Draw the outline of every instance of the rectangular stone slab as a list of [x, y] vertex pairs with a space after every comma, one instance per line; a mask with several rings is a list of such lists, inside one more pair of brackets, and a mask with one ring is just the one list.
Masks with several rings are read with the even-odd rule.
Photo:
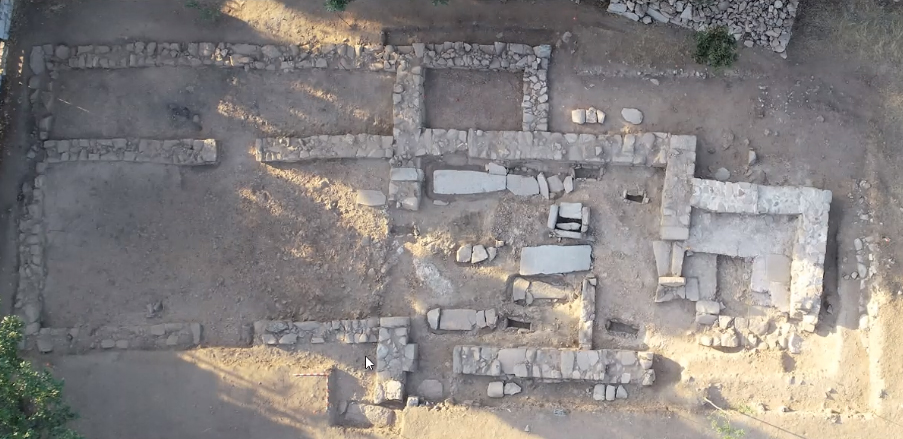
[[433, 176], [433, 191], [437, 194], [476, 194], [493, 192], [506, 190], [507, 184], [506, 176], [500, 175], [495, 175], [484, 172], [455, 170], [435, 170]]
[[519, 272], [521, 275], [554, 274], [584, 271], [590, 270], [592, 261], [591, 259], [592, 249], [589, 245], [566, 246], [545, 245], [547, 246], [527, 247], [522, 249]]

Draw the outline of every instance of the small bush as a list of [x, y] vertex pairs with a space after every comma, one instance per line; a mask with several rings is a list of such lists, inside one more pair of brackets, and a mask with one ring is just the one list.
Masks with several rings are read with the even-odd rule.
[[62, 383], [54, 379], [49, 372], [42, 370], [35, 370], [30, 362], [20, 358], [18, 354], [18, 345], [22, 338], [22, 321], [16, 317], [8, 316], [0, 319], [0, 437], [7, 439], [84, 439], [80, 435], [65, 426], [68, 421], [75, 419], [76, 415], [62, 400]]
[[346, 8], [353, 0], [327, 0], [325, 4], [326, 10], [332, 12], [340, 12], [345, 10]]
[[696, 50], [694, 57], [696, 62], [716, 68], [728, 67], [739, 58], [736, 51], [737, 43], [729, 33], [726, 27], [720, 26], [696, 34]]

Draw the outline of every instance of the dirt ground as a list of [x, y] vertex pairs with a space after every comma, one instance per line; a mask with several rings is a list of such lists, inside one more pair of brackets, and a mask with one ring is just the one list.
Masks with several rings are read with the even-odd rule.
[[[345, 13], [327, 13], [318, 0], [207, 1], [192, 9], [182, 1], [44, 0], [19, 4], [4, 88], [4, 150], [0, 170], [0, 310], [9, 311], [16, 282], [16, 222], [20, 184], [31, 179], [34, 163], [27, 153], [35, 138], [21, 63], [34, 43], [111, 44], [135, 40], [270, 43], [394, 43], [461, 41], [485, 44], [501, 41], [556, 45], [549, 70], [550, 132], [609, 133], [628, 131], [617, 113], [622, 106], [643, 109], [642, 129], [698, 136], [697, 178], [711, 178], [720, 166], [729, 169], [732, 181], [813, 186], [833, 191], [822, 317], [802, 356], [773, 351], [729, 353], [701, 348], [687, 331], [695, 315], [692, 303], [652, 303], [656, 279], [649, 241], [657, 234], [663, 171], [644, 168], [607, 168], [600, 179], [581, 179], [565, 200], [591, 205], [594, 271], [600, 283], [594, 344], [598, 347], [650, 350], [658, 354], [656, 386], [632, 393], [628, 400], [601, 406], [589, 397], [587, 384], [522, 383], [524, 393], [501, 400], [486, 399], [487, 378], [453, 375], [450, 352], [455, 344], [575, 346], [579, 304], [571, 302], [522, 307], [511, 304], [510, 289], [522, 246], [556, 243], [544, 230], [548, 202], [505, 194], [442, 198], [449, 206], [432, 205], [429, 191], [419, 212], [385, 211], [356, 205], [355, 189], [386, 189], [389, 163], [378, 160], [328, 161], [272, 166], [259, 163], [252, 154], [253, 140], [262, 136], [361, 133], [391, 135], [393, 75], [331, 70], [303, 70], [291, 73], [184, 68], [66, 71], [59, 75], [53, 139], [102, 137], [217, 138], [221, 155], [216, 167], [191, 168], [125, 163], [60, 164], [48, 170], [45, 207], [48, 235], [44, 325], [91, 328], [199, 321], [204, 327], [204, 348], [182, 352], [161, 351], [39, 356], [37, 360], [66, 380], [66, 395], [83, 418], [74, 425], [89, 438], [150, 437], [446, 437], [450, 430], [463, 437], [578, 437], [607, 431], [618, 437], [715, 437], [702, 397], [735, 410], [731, 418], [752, 437], [894, 437], [903, 433], [897, 418], [903, 405], [903, 377], [897, 365], [901, 278], [897, 270], [903, 189], [898, 173], [903, 95], [896, 76], [855, 43], [853, 28], [824, 23], [825, 5], [803, 4], [787, 61], [757, 49], [743, 49], [736, 68], [712, 74], [691, 61], [691, 34], [671, 27], [644, 26], [604, 13], [603, 5], [545, 0], [533, 2], [455, 1], [443, 8], [390, 0], [356, 0]], [[411, 336], [420, 346], [420, 370], [408, 375], [409, 390], [428, 378], [442, 381], [447, 402], [399, 411], [395, 428], [362, 430], [332, 427], [328, 418], [339, 402], [371, 400], [371, 376], [361, 369], [369, 348], [331, 345], [297, 353], [244, 347], [251, 322], [262, 319], [330, 320], [394, 315], [415, 315]], [[520, 130], [521, 76], [438, 69], [425, 75], [427, 127]], [[432, 333], [421, 316], [434, 306], [496, 309], [534, 325], [529, 333], [509, 329], [467, 334]], [[865, 292], [847, 275], [856, 269], [854, 238], [878, 237], [880, 270]], [[498, 258], [489, 265], [463, 266], [453, 262], [454, 249], [465, 242], [493, 243], [503, 239]], [[571, 124], [570, 109], [591, 106], [608, 112], [605, 125]], [[517, 173], [565, 174], [569, 169], [544, 163], [523, 163]], [[423, 161], [424, 169], [483, 165], [454, 155], [441, 162]], [[728, 260], [721, 283], [749, 275], [744, 261]], [[622, 190], [644, 190], [652, 201], [642, 205], [621, 199]], [[333, 383], [290, 375], [331, 369]], [[576, 288], [583, 277], [554, 275], [544, 280]], [[198, 121], [175, 121], [172, 107], [186, 107]], [[157, 317], [145, 317], [146, 305], [160, 301], [165, 307]], [[864, 327], [861, 317], [870, 299], [877, 306]], [[755, 150], [760, 163], [747, 167], [748, 151]], [[222, 11], [211, 20], [205, 9]]]

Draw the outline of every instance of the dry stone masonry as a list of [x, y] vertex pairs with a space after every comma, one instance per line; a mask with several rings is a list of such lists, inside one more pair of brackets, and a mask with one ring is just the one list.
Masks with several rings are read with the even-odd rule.
[[154, 325], [122, 326], [103, 326], [96, 328], [81, 327], [65, 328], [41, 328], [35, 337], [31, 337], [25, 342], [33, 345], [41, 353], [53, 352], [70, 354], [83, 353], [93, 349], [114, 350], [135, 349], [139, 350], [162, 349], [186, 349], [200, 345], [202, 336], [202, 326], [198, 323], [161, 323]]
[[264, 138], [255, 140], [255, 148], [258, 161], [265, 162], [294, 162], [310, 160], [350, 158], [389, 158], [393, 157], [392, 137], [364, 134], [353, 135], [349, 134], [336, 136], [321, 135], [302, 138], [279, 137], [275, 138]]
[[217, 157], [217, 148], [216, 141], [212, 139], [196, 139], [160, 140], [129, 138], [116, 138], [112, 139], [82, 139], [50, 140], [44, 141], [43, 145], [46, 153], [46, 160], [50, 163], [73, 161], [127, 161], [182, 165], [207, 165], [216, 163]]
[[466, 309], [446, 309], [434, 308], [427, 313], [427, 320], [430, 328], [434, 330], [453, 331], [471, 331], [476, 329], [491, 328], [495, 328], [498, 321], [498, 315], [495, 309], [480, 310]]
[[614, 384], [640, 383], [645, 386], [651, 385], [656, 377], [652, 367], [654, 355], [650, 352], [639, 352], [623, 350], [583, 350], [544, 348], [501, 348], [482, 346], [455, 346], [453, 350], [453, 371], [459, 374], [501, 377], [531, 378], [549, 382], [557, 382], [575, 380]]
[[799, 3], [798, 0], [756, 0], [708, 2], [681, 0], [640, 0], [636, 1], [620, 0], [611, 0], [607, 11], [635, 21], [641, 21], [646, 24], [655, 22], [670, 23], [697, 31], [702, 31], [718, 26], [725, 26], [735, 39], [748, 47], [755, 45], [767, 47], [778, 53], [784, 53], [789, 42]]

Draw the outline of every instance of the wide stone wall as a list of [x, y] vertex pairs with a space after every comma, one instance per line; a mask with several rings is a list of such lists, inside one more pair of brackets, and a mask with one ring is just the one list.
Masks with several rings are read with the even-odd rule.
[[671, 0], [664, 1], [652, 0], [611, 0], [607, 11], [648, 25], [654, 22], [669, 23], [697, 31], [701, 31], [717, 26], [725, 26], [738, 42], [750, 47], [757, 45], [767, 47], [776, 52], [783, 54], [789, 42], [799, 3], [798, 0], [699, 1]]

